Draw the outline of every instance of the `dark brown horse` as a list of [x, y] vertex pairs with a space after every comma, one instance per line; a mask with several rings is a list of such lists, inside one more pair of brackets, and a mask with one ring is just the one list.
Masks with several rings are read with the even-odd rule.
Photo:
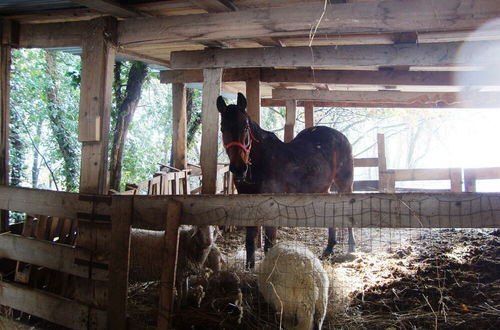
[[[319, 126], [308, 128], [302, 131], [289, 143], [284, 143], [273, 133], [264, 130], [249, 118], [246, 111], [246, 99], [242, 94], [238, 93], [237, 105], [227, 105], [220, 95], [217, 100], [217, 106], [221, 116], [221, 130], [223, 137], [223, 142], [230, 161], [230, 170], [234, 176], [235, 184], [239, 194], [278, 193], [323, 193], [328, 192], [333, 182], [340, 193], [352, 193], [353, 173], [353, 161], [351, 144], [343, 134], [329, 127]], [[246, 240], [246, 268], [253, 268], [255, 264], [255, 239], [257, 232], [257, 227], [247, 227]], [[265, 227], [265, 251], [271, 248], [276, 236], [276, 227]], [[336, 243], [335, 229], [330, 227], [328, 243], [323, 255], [326, 256], [332, 253], [333, 247]], [[349, 228], [349, 250], [354, 251], [354, 239], [351, 228]]]

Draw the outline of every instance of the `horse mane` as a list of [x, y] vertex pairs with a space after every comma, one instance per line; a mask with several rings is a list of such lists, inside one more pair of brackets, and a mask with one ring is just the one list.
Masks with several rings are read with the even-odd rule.
[[284, 142], [277, 137], [275, 133], [262, 129], [257, 123], [251, 120], [249, 120], [249, 124], [252, 131], [252, 133], [257, 140], [262, 141], [270, 142], [271, 141], [280, 142]]

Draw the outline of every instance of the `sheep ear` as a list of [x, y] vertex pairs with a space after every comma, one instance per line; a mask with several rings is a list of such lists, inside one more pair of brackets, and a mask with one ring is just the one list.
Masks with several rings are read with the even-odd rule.
[[245, 112], [247, 105], [247, 101], [245, 97], [242, 93], [238, 93], [237, 100], [237, 104], [241, 111]]
[[224, 98], [221, 96], [220, 95], [217, 99], [217, 107], [219, 112], [222, 113], [226, 110], [227, 107]]

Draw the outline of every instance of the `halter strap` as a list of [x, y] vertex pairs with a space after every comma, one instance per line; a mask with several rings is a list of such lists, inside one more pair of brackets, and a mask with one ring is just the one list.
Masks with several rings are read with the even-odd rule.
[[227, 149], [231, 147], [236, 146], [240, 148], [246, 153], [250, 153], [251, 143], [249, 146], [250, 148], [248, 148], [241, 143], [239, 142], [231, 142], [226, 145], [225, 146], [226, 150]]
[[233, 147], [237, 147], [241, 149], [243, 151], [244, 155], [244, 161], [246, 165], [251, 164], [250, 155], [251, 150], [252, 146], [252, 140], [258, 143], [261, 142], [257, 140], [253, 135], [250, 125], [249, 125], [244, 129], [248, 130], [248, 142], [245, 146], [243, 143], [235, 141], [231, 142], [230, 142], [224, 146], [226, 150], [227, 149]]

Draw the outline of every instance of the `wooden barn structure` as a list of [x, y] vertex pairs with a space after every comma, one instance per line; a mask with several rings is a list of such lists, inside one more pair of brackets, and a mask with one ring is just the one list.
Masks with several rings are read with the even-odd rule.
[[[498, 69], [489, 67], [500, 42], [500, 2], [496, 0], [170, 0], [63, 0], [45, 1], [7, 0], [0, 3], [1, 34], [0, 65], [0, 207], [3, 211], [0, 226], [0, 257], [64, 273], [75, 278], [74, 294], [69, 299], [63, 292], [36, 290], [5, 278], [0, 283], [0, 303], [70, 328], [81, 329], [125, 329], [130, 226], [147, 223], [166, 230], [165, 269], [161, 283], [159, 328], [169, 327], [179, 224], [253, 225], [258, 221], [250, 215], [259, 207], [267, 215], [257, 223], [278, 226], [333, 226], [348, 223], [355, 227], [500, 227], [500, 194], [462, 193], [461, 173], [450, 171], [432, 176], [451, 180], [452, 193], [390, 194], [390, 182], [417, 178], [422, 172], [385, 173], [380, 194], [297, 196], [216, 196], [217, 156], [219, 117], [215, 104], [222, 89], [246, 91], [249, 115], [258, 122], [262, 106], [287, 106], [285, 141], [292, 140], [296, 106], [304, 106], [306, 125], [312, 126], [314, 106], [435, 108], [442, 107], [500, 107], [500, 77]], [[161, 76], [163, 83], [173, 83], [174, 139], [174, 167], [186, 169], [186, 83], [203, 82], [201, 163], [203, 181], [202, 196], [108, 196], [108, 147], [113, 66], [116, 56], [138, 60], [164, 67]], [[80, 193], [76, 194], [9, 187], [8, 178], [10, 52], [16, 48], [81, 48], [82, 66], [79, 136], [82, 147]], [[36, 228], [24, 228], [23, 233], [9, 233], [7, 210], [37, 215]], [[468, 191], [473, 191], [475, 179], [499, 178], [499, 169], [484, 171], [472, 169], [466, 173]], [[283, 216], [276, 208], [276, 204], [300, 207], [309, 214], [323, 214], [323, 218]], [[70, 236], [75, 230], [79, 228], [75, 244], [57, 244], [49, 241], [55, 235]], [[344, 214], [335, 213], [335, 203], [352, 205]], [[365, 162], [386, 170], [384, 160]]]

